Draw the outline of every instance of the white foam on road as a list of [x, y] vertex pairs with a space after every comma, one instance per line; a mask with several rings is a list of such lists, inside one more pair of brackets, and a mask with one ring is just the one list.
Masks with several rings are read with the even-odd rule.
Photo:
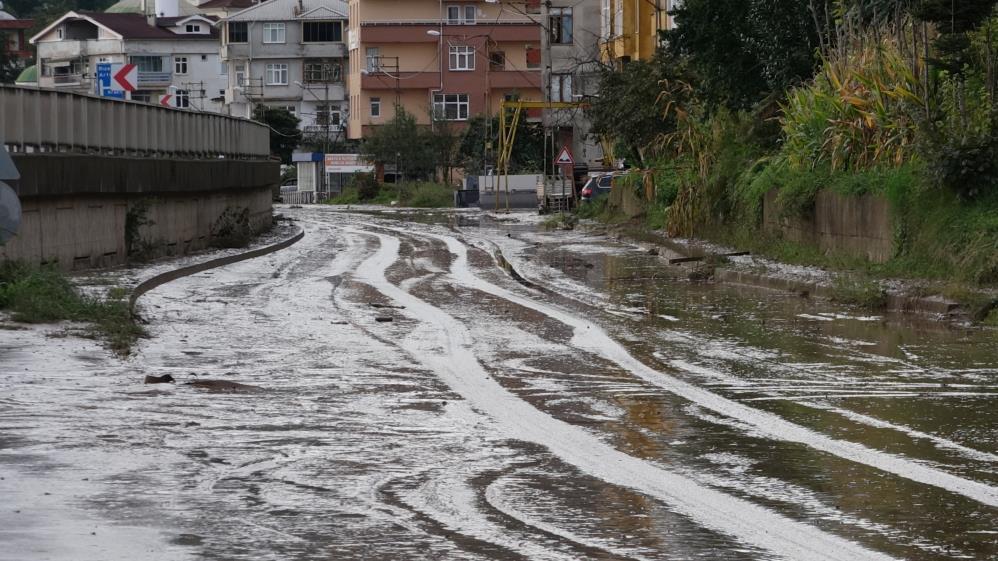
[[[406, 337], [400, 345], [481, 411], [494, 419], [515, 438], [545, 446], [555, 455], [586, 473], [607, 482], [636, 490], [666, 502], [677, 512], [712, 530], [728, 535], [746, 544], [771, 552], [784, 559], [807, 561], [839, 561], [886, 560], [890, 557], [804, 523], [791, 520], [763, 507], [706, 487], [690, 479], [616, 450], [585, 430], [551, 417], [513, 395], [486, 372], [471, 350], [473, 341], [467, 328], [450, 315], [388, 282], [384, 271], [398, 260], [400, 242], [396, 237], [360, 231], [377, 237], [381, 245], [378, 251], [358, 267], [354, 277], [367, 283], [406, 308], [403, 313], [434, 328], [430, 338], [423, 329], [420, 337]], [[452, 269], [454, 276], [470, 282], [478, 281], [468, 268], [464, 246], [451, 238], [449, 244], [456, 256]]]
[[580, 318], [559, 308], [539, 302], [481, 279], [472, 272], [467, 262], [467, 247], [452, 236], [426, 234], [428, 236], [443, 241], [455, 258], [451, 268], [451, 277], [466, 287], [496, 296], [541, 313], [574, 329], [574, 334], [571, 344], [577, 348], [595, 353], [617, 364], [642, 379], [708, 409], [750, 425], [771, 438], [802, 444], [845, 459], [870, 466], [910, 480], [944, 489], [993, 507], [998, 507], [998, 488], [984, 483], [967, 479], [920, 463], [911, 459], [873, 449], [858, 443], [835, 439], [788, 421], [777, 415], [750, 407], [651, 368], [634, 357], [595, 323]]

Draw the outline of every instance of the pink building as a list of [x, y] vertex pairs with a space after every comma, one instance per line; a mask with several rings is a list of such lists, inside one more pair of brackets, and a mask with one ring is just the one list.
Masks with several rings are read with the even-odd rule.
[[461, 123], [478, 114], [496, 114], [500, 103], [506, 97], [543, 101], [541, 85], [541, 31], [539, 2], [525, 1], [521, 3], [476, 1], [448, 2], [437, 0], [349, 0], [349, 67], [348, 88], [349, 102], [348, 137], [355, 139], [364, 137], [369, 130], [393, 119], [396, 101], [422, 124], [429, 124], [433, 113], [440, 119]]

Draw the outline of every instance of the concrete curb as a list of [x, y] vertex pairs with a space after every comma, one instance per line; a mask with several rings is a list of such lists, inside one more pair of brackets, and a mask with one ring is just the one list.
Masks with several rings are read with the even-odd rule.
[[162, 273], [144, 281], [134, 288], [129, 299], [129, 311], [134, 313], [135, 304], [140, 297], [151, 290], [169, 282], [204, 271], [251, 259], [279, 251], [288, 247], [301, 240], [304, 236], [304, 229], [292, 237], [275, 244], [246, 252], [214, 259]]

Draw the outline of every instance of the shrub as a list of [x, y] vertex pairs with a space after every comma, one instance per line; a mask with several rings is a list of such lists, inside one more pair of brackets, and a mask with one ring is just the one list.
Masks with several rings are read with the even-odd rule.
[[346, 188], [355, 190], [360, 201], [368, 201], [375, 198], [379, 193], [381, 187], [373, 173], [356, 173], [351, 179]]
[[840, 303], [859, 306], [875, 311], [884, 309], [887, 305], [887, 293], [877, 282], [850, 274], [836, 277], [832, 289], [832, 300]]
[[252, 237], [252, 232], [249, 220], [249, 209], [244, 207], [227, 207], [210, 228], [212, 246], [226, 248], [240, 248], [248, 245]]
[[419, 208], [442, 208], [454, 206], [454, 190], [445, 185], [434, 183], [419, 183], [412, 187], [407, 199], [403, 199], [403, 203], [407, 206]]
[[91, 323], [89, 334], [104, 340], [111, 349], [118, 354], [127, 355], [135, 341], [145, 334], [143, 329], [135, 322], [122, 289], [110, 289], [106, 298], [86, 297], [81, 295], [63, 274], [53, 267], [31, 267], [21, 264], [8, 262], [0, 266], [0, 309], [10, 311], [12, 320], [28, 323], [45, 323], [66, 320]]

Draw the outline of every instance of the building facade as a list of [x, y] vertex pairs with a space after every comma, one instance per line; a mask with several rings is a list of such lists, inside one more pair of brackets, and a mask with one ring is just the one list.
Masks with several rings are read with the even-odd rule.
[[348, 136], [352, 139], [362, 138], [394, 117], [396, 105], [402, 107], [422, 125], [430, 125], [434, 118], [456, 123], [458, 127], [477, 114], [497, 115], [499, 105], [504, 98], [543, 100], [541, 68], [541, 10], [539, 2], [489, 2], [474, 0], [455, 2], [435, 0], [349, 0], [349, 67], [348, 83], [351, 111], [348, 121]]
[[554, 136], [554, 149], [558, 150], [565, 145], [570, 149], [577, 164], [585, 163], [595, 168], [602, 163], [603, 153], [600, 143], [590, 136], [591, 125], [582, 106], [598, 89], [599, 72], [602, 61], [601, 49], [602, 41], [600, 0], [551, 0], [542, 4], [543, 21], [547, 23], [542, 38], [543, 82], [545, 86], [545, 98], [550, 101], [580, 103], [579, 107], [572, 109], [548, 110], [544, 116], [545, 126]]
[[681, 5], [682, 0], [601, 0], [602, 34], [604, 45], [603, 60], [625, 63], [634, 60], [648, 60], [653, 56], [660, 43], [659, 31], [671, 29], [674, 24], [673, 19], [668, 12]]
[[342, 0], [268, 0], [227, 16], [222, 23], [221, 58], [227, 67], [230, 85], [225, 96], [227, 111], [233, 116], [250, 117], [256, 105], [285, 108], [299, 118], [304, 132], [342, 140], [343, 125], [349, 113], [345, 82], [347, 3]]
[[168, 1], [159, 5], [163, 17], [133, 13], [111, 13], [69, 12], [34, 36], [30, 41], [37, 47], [38, 87], [94, 94], [99, 94], [97, 71], [99, 63], [134, 64], [138, 67], [137, 90], [128, 94], [128, 99], [154, 104], [166, 100], [171, 106], [198, 111], [218, 112], [222, 110], [227, 78], [219, 57], [219, 41], [214, 19], [199, 15], [179, 16]]

